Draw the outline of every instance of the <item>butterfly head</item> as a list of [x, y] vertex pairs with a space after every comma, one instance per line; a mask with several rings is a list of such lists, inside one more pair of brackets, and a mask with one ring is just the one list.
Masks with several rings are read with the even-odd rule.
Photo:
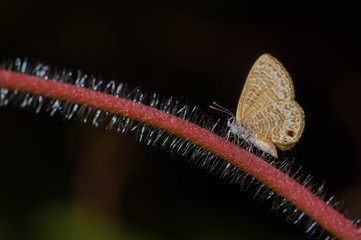
[[229, 127], [228, 133], [228, 137], [232, 135], [238, 139], [242, 139], [248, 142], [250, 137], [252, 136], [250, 131], [244, 127], [241, 123], [242, 122], [237, 121], [235, 117], [230, 117], [227, 122], [227, 126]]
[[228, 118], [227, 122], [227, 126], [230, 127], [235, 124], [236, 119], [234, 118], [236, 117], [231, 117], [229, 118]]

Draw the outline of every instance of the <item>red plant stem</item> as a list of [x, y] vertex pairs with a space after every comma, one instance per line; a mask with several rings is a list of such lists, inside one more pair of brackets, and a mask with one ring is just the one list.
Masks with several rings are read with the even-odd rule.
[[173, 134], [197, 145], [238, 167], [252, 176], [286, 199], [314, 220], [339, 239], [361, 239], [360, 229], [355, 226], [352, 222], [345, 217], [290, 177], [271, 165], [240, 147], [203, 128], [174, 116], [153, 108], [125, 99], [112, 96], [104, 93], [59, 82], [44, 79], [29, 75], [2, 70], [0, 70], [0, 88], [5, 88], [11, 90], [15, 90], [69, 102], [76, 104], [83, 104], [87, 106], [127, 117], [131, 119], [147, 124]]

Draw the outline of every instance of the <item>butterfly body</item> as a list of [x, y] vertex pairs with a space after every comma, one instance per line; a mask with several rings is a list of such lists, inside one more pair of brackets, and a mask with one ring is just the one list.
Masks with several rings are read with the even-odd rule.
[[229, 130], [229, 135], [233, 135], [246, 141], [252, 144], [261, 150], [268, 153], [277, 158], [278, 157], [276, 147], [282, 150], [290, 149], [301, 137], [304, 126], [304, 114], [302, 108], [294, 101], [295, 95], [292, 81], [288, 73], [279, 61], [268, 54], [263, 54], [256, 62], [253, 66], [247, 78], [240, 98], [238, 104], [236, 115], [233, 120], [228, 122]]

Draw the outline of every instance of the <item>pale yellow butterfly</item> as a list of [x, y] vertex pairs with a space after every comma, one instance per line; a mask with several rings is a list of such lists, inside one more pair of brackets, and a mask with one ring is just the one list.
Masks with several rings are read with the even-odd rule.
[[[301, 137], [304, 127], [304, 113], [301, 107], [294, 100], [295, 96], [293, 84], [289, 74], [278, 60], [268, 54], [262, 54], [255, 63], [249, 73], [239, 100], [236, 115], [235, 117], [231, 117], [228, 122], [229, 129], [228, 136], [232, 135], [237, 138], [241, 138], [255, 146], [261, 150], [277, 158], [278, 157], [276, 147], [282, 150], [290, 149]], [[224, 107], [218, 110], [224, 111]], [[215, 103], [216, 106], [220, 106]]]

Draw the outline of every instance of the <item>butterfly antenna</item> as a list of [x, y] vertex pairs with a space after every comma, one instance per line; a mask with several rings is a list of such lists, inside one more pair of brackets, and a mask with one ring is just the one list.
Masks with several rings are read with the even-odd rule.
[[234, 116], [234, 115], [231, 111], [220, 105], [215, 102], [212, 103], [214, 104], [209, 106], [210, 108], [218, 111], [223, 112], [230, 115], [230, 116]]

